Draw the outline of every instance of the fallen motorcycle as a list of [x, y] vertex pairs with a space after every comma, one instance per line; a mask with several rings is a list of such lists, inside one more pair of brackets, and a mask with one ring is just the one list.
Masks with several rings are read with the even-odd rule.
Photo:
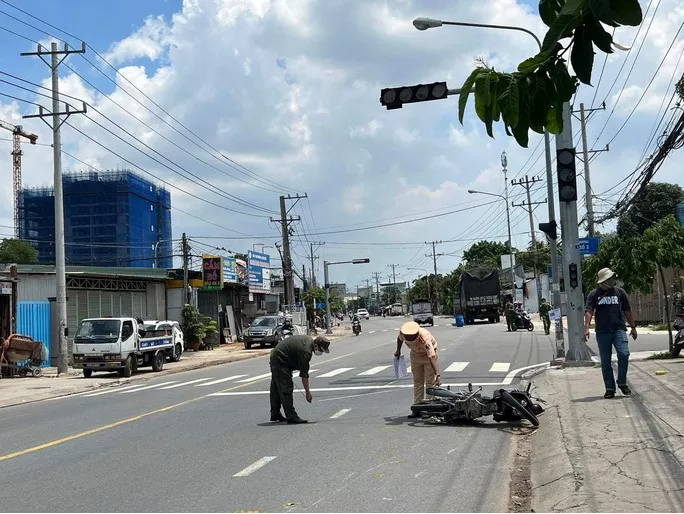
[[474, 390], [472, 384], [468, 384], [468, 391], [451, 392], [450, 387], [428, 387], [426, 391], [428, 395], [436, 397], [436, 399], [423, 401], [410, 406], [412, 411], [421, 415], [421, 418], [439, 418], [448, 424], [463, 420], [473, 420], [480, 417], [492, 415], [495, 421], [519, 421], [525, 418], [535, 426], [540, 425], [537, 416], [545, 410], [538, 404], [534, 403], [529, 393], [531, 382], [525, 390], [513, 390], [497, 389], [491, 397], [481, 396], [482, 386]]

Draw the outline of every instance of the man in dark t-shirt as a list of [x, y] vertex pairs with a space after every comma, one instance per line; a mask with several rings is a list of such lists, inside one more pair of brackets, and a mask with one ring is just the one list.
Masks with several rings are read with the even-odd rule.
[[[292, 378], [293, 371], [298, 370], [304, 387], [306, 400], [311, 404], [312, 398], [309, 386], [309, 365], [313, 354], [320, 355], [324, 353], [329, 353], [330, 342], [324, 337], [320, 336], [314, 339], [306, 335], [294, 335], [279, 342], [271, 352], [270, 359], [271, 376], [270, 395], [271, 422], [286, 421], [291, 424], [307, 423], [307, 421], [300, 418], [294, 407], [293, 395], [294, 385]], [[281, 405], [285, 413], [285, 417], [281, 413]]]
[[585, 312], [585, 331], [584, 338], [585, 342], [589, 339], [592, 316], [596, 317], [595, 331], [600, 354], [603, 378], [606, 391], [603, 397], [612, 399], [615, 395], [616, 384], [611, 362], [612, 358], [612, 347], [615, 347], [618, 360], [618, 369], [617, 386], [626, 397], [632, 394], [626, 383], [629, 357], [630, 356], [627, 333], [627, 321], [631, 329], [631, 335], [633, 339], [637, 338], [636, 326], [627, 295], [624, 290], [615, 285], [615, 273], [608, 268], [602, 268], [598, 274], [598, 288], [590, 292], [587, 298]]

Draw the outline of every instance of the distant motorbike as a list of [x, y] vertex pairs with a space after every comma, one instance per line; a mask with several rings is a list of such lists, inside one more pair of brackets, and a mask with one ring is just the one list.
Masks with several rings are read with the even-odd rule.
[[355, 321], [353, 322], [352, 323], [352, 327], [353, 333], [357, 336], [360, 334], [361, 330], [361, 325], [360, 321]]
[[684, 321], [683, 316], [676, 319], [672, 327], [677, 331], [674, 341], [673, 348], [671, 354], [672, 358], [678, 358], [681, 352], [684, 347]]
[[545, 410], [538, 404], [534, 403], [529, 393], [531, 382], [525, 391], [521, 390], [513, 390], [497, 389], [491, 397], [481, 396], [482, 386], [474, 390], [472, 384], [468, 384], [468, 391], [452, 392], [449, 387], [430, 387], [426, 389], [427, 394], [438, 398], [417, 403], [411, 406], [412, 411], [419, 414], [423, 418], [437, 418], [449, 424], [462, 420], [473, 420], [480, 417], [492, 415], [495, 421], [519, 421], [525, 418], [535, 426], [540, 425], [537, 416]]
[[294, 335], [294, 327], [290, 326], [284, 326], [281, 332], [282, 338], [282, 339], [286, 339]]
[[514, 313], [515, 317], [515, 321], [513, 325], [513, 330], [515, 331], [519, 329], [526, 329], [529, 331], [534, 331], [534, 325], [529, 315], [526, 311], [518, 311]]

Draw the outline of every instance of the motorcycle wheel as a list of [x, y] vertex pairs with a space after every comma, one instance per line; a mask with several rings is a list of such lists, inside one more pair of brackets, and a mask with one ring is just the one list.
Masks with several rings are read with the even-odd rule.
[[438, 413], [445, 412], [451, 409], [451, 406], [448, 404], [439, 400], [433, 400], [426, 402], [412, 405], [411, 408], [412, 412], [425, 413]]
[[679, 343], [681, 344], [675, 344], [671, 352], [671, 358], [678, 358], [680, 355], [681, 350], [684, 345], [684, 343]]
[[534, 329], [534, 324], [530, 322], [527, 328], [528, 331], [533, 331]]
[[525, 407], [507, 391], [502, 389], [500, 392], [501, 397], [509, 406], [513, 408], [523, 417], [532, 423], [535, 427], [539, 427], [539, 421], [535, 414]]

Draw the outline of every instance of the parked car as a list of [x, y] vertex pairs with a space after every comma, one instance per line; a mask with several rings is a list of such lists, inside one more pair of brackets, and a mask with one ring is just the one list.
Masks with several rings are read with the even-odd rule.
[[370, 316], [370, 315], [367, 309], [358, 309], [356, 313], [359, 318], [369, 320]]
[[181, 358], [183, 352], [185, 348], [184, 343], [184, 336], [181, 328], [179, 322], [167, 320], [149, 320], [144, 322], [143, 328], [148, 332], [163, 331], [168, 331], [168, 334], [173, 336], [174, 346], [173, 354], [169, 356], [169, 360], [173, 362], [178, 362]]
[[284, 316], [262, 316], [255, 319], [245, 332], [244, 337], [244, 347], [250, 350], [253, 344], [258, 344], [262, 347], [269, 345], [275, 347], [283, 337], [282, 330], [285, 320]]

